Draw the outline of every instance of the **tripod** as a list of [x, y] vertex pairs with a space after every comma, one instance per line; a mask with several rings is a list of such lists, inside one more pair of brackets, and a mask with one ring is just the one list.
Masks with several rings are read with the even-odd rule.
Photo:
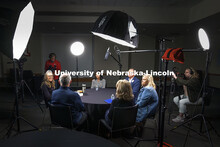
[[[205, 106], [204, 104], [204, 100], [207, 94], [207, 81], [208, 69], [210, 57], [209, 51], [206, 51], [207, 55], [206, 53], [206, 63], [205, 74], [202, 86], [201, 90], [202, 89], [203, 89], [202, 100], [202, 110], [200, 114], [198, 114], [195, 116], [189, 119], [181, 124], [177, 126], [170, 130], [172, 131], [182, 126], [186, 126], [184, 127], [188, 128], [187, 134], [185, 140], [184, 145], [185, 147], [190, 131], [193, 131], [200, 135], [200, 136], [203, 135], [204, 132], [202, 132], [202, 125], [204, 124], [206, 132], [205, 130], [205, 132], [208, 138], [209, 142], [211, 146], [212, 147], [213, 147], [213, 145], [210, 135], [209, 130], [207, 126], [207, 121], [211, 127], [219, 137], [218, 131], [217, 133], [216, 129], [213, 126], [210, 121], [208, 121], [204, 115]], [[200, 131], [198, 132], [195, 130], [191, 128], [192, 121], [197, 118], [201, 118], [200, 129]], [[184, 125], [186, 124], [189, 123], [189, 127]], [[202, 91], [200, 91], [199, 96], [201, 92]], [[196, 109], [196, 106], [195, 107]]]
[[20, 77], [20, 81], [19, 85], [20, 89], [19, 90], [21, 95], [22, 103], [24, 103], [24, 86], [26, 86], [26, 87], [34, 100], [42, 112], [43, 112], [43, 109], [41, 107], [34, 94], [31, 90], [27, 83], [26, 82], [23, 78], [23, 65], [26, 60], [24, 57], [23, 60], [22, 58], [19, 62], [18, 60], [19, 73]]
[[39, 128], [33, 125], [25, 119], [24, 118], [20, 116], [19, 111], [18, 96], [18, 86], [19, 84], [17, 82], [16, 67], [16, 62], [18, 61], [14, 59], [13, 62], [14, 71], [15, 83], [15, 104], [14, 102], [15, 110], [15, 117], [11, 124], [7, 133], [6, 134], [7, 137], [9, 138], [11, 134], [12, 130], [13, 129], [15, 124], [17, 123], [17, 133], [21, 133], [20, 124], [20, 120], [22, 120], [26, 123], [33, 127], [35, 129], [23, 131], [24, 132], [32, 131], [35, 130], [39, 130]]

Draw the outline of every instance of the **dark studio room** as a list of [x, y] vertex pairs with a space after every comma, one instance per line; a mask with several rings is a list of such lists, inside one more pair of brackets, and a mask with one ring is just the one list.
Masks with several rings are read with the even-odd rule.
[[0, 147], [61, 147], [65, 146], [88, 147], [200, 147], [220, 147], [220, 141], [220, 50], [220, 0], [0, 0]]

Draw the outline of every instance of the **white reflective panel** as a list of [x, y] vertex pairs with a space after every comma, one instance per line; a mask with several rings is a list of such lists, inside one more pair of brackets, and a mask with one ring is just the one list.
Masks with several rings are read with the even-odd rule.
[[130, 37], [131, 38], [137, 35], [137, 31], [132, 22], [130, 21], [128, 24], [129, 29], [129, 33]]
[[136, 46], [129, 43], [123, 40], [113, 37], [112, 37], [108, 35], [103, 34], [94, 32], [92, 32], [93, 34], [98, 36], [104, 39], [109, 40], [113, 42], [117, 43], [121, 45], [133, 48], [136, 48]]
[[75, 42], [71, 45], [70, 49], [71, 53], [76, 56], [80, 56], [84, 51], [84, 45], [80, 42]]
[[13, 59], [15, 59], [19, 60], [25, 50], [27, 45], [32, 31], [34, 18], [34, 10], [32, 6], [31, 1], [21, 12], [18, 20], [14, 36], [13, 41]]
[[199, 40], [201, 45], [204, 50], [209, 50], [210, 48], [210, 44], [209, 39], [207, 35], [207, 34], [204, 29], [200, 28], [198, 32], [198, 34]]

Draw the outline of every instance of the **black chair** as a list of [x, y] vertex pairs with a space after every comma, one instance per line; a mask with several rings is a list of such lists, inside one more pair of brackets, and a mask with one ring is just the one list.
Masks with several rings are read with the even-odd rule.
[[45, 103], [46, 108], [48, 108], [50, 103], [46, 98], [43, 91], [41, 89], [43, 99]]
[[[138, 140], [134, 146], [135, 147], [141, 142], [146, 141], [156, 141], [158, 140], [157, 137], [158, 139], [157, 134], [158, 126], [156, 117], [157, 113], [157, 111], [154, 115], [148, 116], [145, 120], [141, 122], [143, 126], [142, 126], [141, 130], [138, 131], [137, 128], [138, 130], [138, 126], [137, 124], [136, 132], [136, 136], [138, 136], [138, 137], [134, 139], [138, 139]], [[154, 130], [154, 138], [150, 139], [144, 139], [142, 138], [144, 127], [145, 129], [145, 126], [149, 120], [152, 120], [154, 123], [154, 128], [149, 128], [152, 129]]]
[[114, 108], [112, 122], [112, 126], [109, 125], [105, 120], [106, 119], [101, 119], [99, 122], [98, 135], [100, 132], [100, 125], [102, 124], [107, 128], [110, 133], [110, 137], [112, 138], [112, 133], [114, 132], [118, 132], [124, 130], [129, 130], [131, 128], [135, 128], [136, 117], [137, 113], [137, 105], [133, 106], [127, 107], [116, 107]]
[[55, 125], [56, 125], [70, 129], [75, 129], [73, 123], [72, 115], [70, 106], [64, 106], [49, 104], [50, 115], [51, 119], [51, 123]]

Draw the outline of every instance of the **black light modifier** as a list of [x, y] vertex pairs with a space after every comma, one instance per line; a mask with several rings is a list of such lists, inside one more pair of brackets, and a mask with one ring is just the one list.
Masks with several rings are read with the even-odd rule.
[[121, 45], [133, 48], [137, 48], [138, 44], [138, 38], [137, 25], [134, 19], [130, 16], [123, 12], [119, 11], [108, 11], [104, 13], [97, 19], [97, 20], [91, 32], [95, 35], [107, 40], [117, 43]]

